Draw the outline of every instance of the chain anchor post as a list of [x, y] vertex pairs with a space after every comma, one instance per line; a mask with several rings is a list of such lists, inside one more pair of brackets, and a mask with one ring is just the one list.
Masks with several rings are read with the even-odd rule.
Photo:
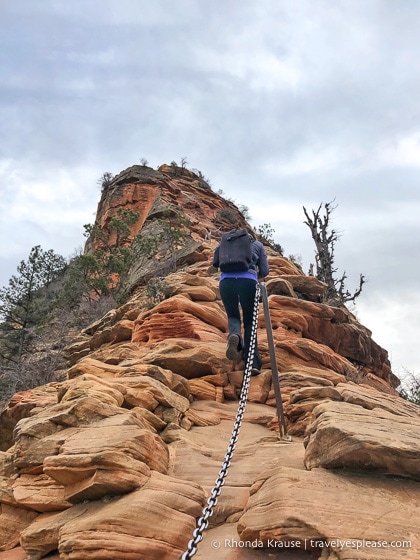
[[275, 350], [275, 346], [268, 300], [267, 290], [265, 282], [260, 282], [261, 295], [264, 312], [264, 317], [268, 343], [272, 374], [272, 379], [276, 402], [277, 416], [278, 414], [279, 434], [280, 440], [286, 441], [290, 441], [292, 440], [291, 436], [287, 434], [286, 425], [281, 394], [279, 379], [279, 375]]

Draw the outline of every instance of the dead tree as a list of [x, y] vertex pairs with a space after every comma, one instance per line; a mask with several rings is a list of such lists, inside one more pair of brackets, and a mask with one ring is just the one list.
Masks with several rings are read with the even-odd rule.
[[[315, 264], [316, 266], [316, 278], [327, 284], [327, 289], [324, 298], [325, 302], [337, 304], [343, 304], [349, 301], [354, 301], [361, 293], [365, 280], [364, 276], [360, 274], [359, 286], [352, 295], [345, 286], [345, 281], [347, 278], [345, 270], [339, 279], [334, 278], [338, 269], [334, 267], [335, 249], [335, 243], [339, 238], [339, 234], [334, 229], [330, 229], [330, 217], [335, 208], [333, 201], [323, 204], [322, 202], [316, 211], [312, 210], [312, 216], [309, 215], [305, 207], [303, 208], [306, 218], [305, 224], [310, 228], [312, 236], [316, 246]], [[323, 205], [326, 213], [321, 217], [320, 213]], [[310, 268], [312, 275], [314, 267], [312, 264]]]

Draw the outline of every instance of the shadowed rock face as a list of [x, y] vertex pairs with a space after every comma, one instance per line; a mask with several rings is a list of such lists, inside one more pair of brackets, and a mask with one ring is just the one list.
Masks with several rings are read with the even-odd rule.
[[[144, 284], [154, 267], [138, 261], [131, 272], [133, 291], [130, 301], [84, 330], [67, 349], [67, 380], [14, 395], [0, 416], [0, 560], [53, 558], [72, 559], [179, 559], [191, 538], [195, 522], [218, 475], [233, 428], [243, 376], [241, 363], [232, 365], [225, 357], [227, 324], [218, 289], [218, 276], [207, 271], [220, 234], [217, 215], [224, 208], [233, 208], [193, 173], [163, 166], [157, 171], [135, 165], [117, 176], [100, 201], [97, 218], [103, 225], [120, 207], [136, 210], [141, 216], [131, 235], [147, 230], [168, 205], [184, 212], [190, 220], [189, 236], [177, 261], [178, 269], [164, 278], [164, 290], [153, 303]], [[394, 390], [397, 383], [385, 351], [372, 340], [371, 334], [348, 310], [316, 303], [326, 287], [315, 279], [304, 275], [294, 264], [267, 247], [271, 272], [267, 281], [277, 363], [290, 443], [280, 442], [264, 317], [261, 308], [258, 325], [258, 342], [263, 363], [262, 374], [251, 378], [245, 415], [229, 472], [206, 536], [198, 548], [196, 558], [236, 560], [267, 558], [341, 560], [413, 559], [419, 557], [419, 448], [420, 422], [419, 407], [402, 400]], [[388, 543], [379, 547], [354, 545], [361, 540]], [[411, 545], [391, 549], [391, 542], [406, 541]], [[286, 547], [291, 540], [300, 544], [293, 552]]]

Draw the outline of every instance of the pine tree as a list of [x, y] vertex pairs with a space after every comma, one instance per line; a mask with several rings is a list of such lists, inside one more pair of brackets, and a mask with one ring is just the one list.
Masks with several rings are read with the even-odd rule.
[[112, 295], [117, 301], [119, 297], [119, 290], [125, 279], [132, 262], [133, 254], [130, 239], [131, 232], [130, 227], [138, 221], [140, 213], [125, 209], [119, 209], [116, 215], [111, 218], [108, 223], [102, 226], [98, 223], [84, 225], [85, 235], [90, 245], [89, 251], [76, 257], [71, 263], [64, 283], [63, 296], [67, 303], [79, 304], [83, 300], [90, 300]]
[[28, 259], [21, 262], [17, 268], [18, 275], [13, 275], [8, 282], [8, 286], [0, 289], [0, 316], [2, 320], [0, 324], [0, 359], [18, 363], [27, 349], [30, 339], [30, 329], [39, 322], [45, 310], [45, 301], [37, 296], [41, 288], [47, 287], [66, 269], [66, 262], [64, 258], [51, 250], [45, 251], [38, 245], [31, 249]]

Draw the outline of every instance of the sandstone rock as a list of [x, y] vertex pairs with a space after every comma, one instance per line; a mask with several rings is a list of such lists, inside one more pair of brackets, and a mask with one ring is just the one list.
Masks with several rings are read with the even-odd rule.
[[376, 389], [350, 383], [340, 383], [335, 387], [341, 396], [343, 401], [362, 406], [364, 408], [371, 410], [379, 408], [398, 415], [411, 417], [420, 419], [420, 411], [419, 406], [404, 399], [397, 395], [392, 395], [384, 394]]
[[1, 452], [0, 450], [0, 476], [6, 477], [10, 477], [14, 472], [13, 463], [13, 457], [11, 453], [7, 452]]
[[142, 406], [149, 410], [154, 410], [159, 403], [169, 407], [175, 408], [181, 412], [185, 412], [189, 406], [189, 400], [185, 397], [174, 392], [158, 380], [146, 375], [134, 376], [121, 377], [119, 381], [124, 387], [124, 402], [126, 406]]
[[233, 369], [227, 373], [228, 381], [229, 379], [229, 384], [233, 385], [238, 391], [238, 395], [242, 386], [244, 374], [245, 365], [243, 361], [241, 363], [241, 368], [239, 369]]
[[[280, 371], [290, 371], [294, 362], [296, 370], [301, 366], [308, 367], [315, 369], [320, 369], [324, 368], [327, 375], [327, 371], [332, 371], [345, 377], [348, 374], [353, 372], [355, 368], [350, 362], [333, 351], [327, 346], [308, 339], [293, 337], [288, 337], [276, 342], [276, 354], [278, 365]], [[263, 360], [263, 367], [269, 367], [269, 362]]]
[[41, 388], [37, 388], [17, 393], [11, 398], [7, 405], [1, 413], [0, 418], [0, 451], [6, 451], [13, 443], [13, 431], [16, 425], [21, 419], [26, 417], [30, 414], [32, 410], [40, 408], [41, 409], [49, 405], [57, 402], [58, 397], [57, 395], [58, 383], [51, 383]]
[[[109, 188], [104, 192], [98, 207], [96, 220], [102, 227], [117, 213], [119, 208], [128, 208], [140, 213], [139, 219], [130, 229], [133, 240], [141, 229], [142, 235], [152, 235], [159, 224], [155, 219], [162, 219], [168, 210], [180, 208], [191, 218], [188, 232], [190, 236], [177, 251], [177, 264], [196, 262], [203, 258], [207, 261], [208, 255], [204, 254], [203, 237], [211, 238], [212, 232], [217, 231], [214, 220], [220, 211], [228, 205], [239, 214], [234, 204], [227, 201], [213, 192], [204, 181], [194, 174], [190, 176], [184, 168], [182, 176], [166, 172], [156, 171], [149, 168], [147, 177], [137, 175], [141, 166], [134, 166], [123, 172], [125, 178], [123, 183], [112, 182]], [[156, 264], [150, 259], [138, 258], [130, 272], [129, 284], [134, 287], [156, 273]], [[165, 255], [168, 247], [162, 247], [161, 271], [164, 266], [174, 263]], [[115, 236], [111, 236], [107, 243], [112, 246], [115, 242]], [[94, 240], [87, 245], [88, 250], [96, 244]]]
[[330, 381], [332, 382], [334, 386], [342, 382], [346, 382], [346, 378], [343, 374], [339, 374], [331, 370], [321, 366], [315, 368], [295, 365], [291, 370], [304, 375], [308, 375], [310, 377], [314, 376], [315, 377]]
[[[228, 375], [225, 373], [217, 373], [219, 374], [215, 374], [204, 376], [200, 379], [204, 381], [205, 381], [215, 386], [216, 387], [223, 387], [227, 385], [228, 383]], [[187, 383], [191, 386], [191, 380]]]
[[144, 362], [155, 364], [172, 371], [188, 379], [191, 379], [205, 375], [217, 374], [226, 372], [229, 368], [227, 359], [225, 355], [226, 346], [225, 343], [216, 343], [214, 342], [206, 344], [200, 341], [180, 339], [168, 339], [153, 346], [144, 358]]
[[312, 276], [283, 274], [280, 278], [270, 278], [267, 283], [267, 293], [270, 295], [277, 294], [297, 298], [296, 292], [305, 296], [312, 301], [317, 301], [326, 291], [327, 285]]
[[[80, 376], [80, 382], [85, 389], [89, 389], [89, 395], [95, 396], [92, 390], [94, 385], [100, 394], [101, 390], [114, 400], [115, 404], [122, 405], [121, 396], [125, 405], [134, 406], [141, 405], [152, 410], [161, 402], [168, 405], [177, 407], [183, 411], [188, 406], [186, 398], [189, 394], [188, 381], [166, 369], [150, 364], [139, 363], [138, 360], [125, 360], [118, 366], [107, 365], [95, 360], [87, 359], [79, 363], [76, 368], [72, 368], [72, 374]], [[69, 383], [71, 384], [63, 384], [60, 397], [63, 401], [70, 386], [70, 399], [79, 394], [79, 384]], [[91, 365], [95, 375], [89, 373]], [[92, 388], [88, 387], [90, 382], [92, 384]]]
[[125, 362], [135, 361], [138, 363], [147, 352], [149, 348], [142, 348], [137, 344], [129, 342], [123, 342], [110, 347], [104, 346], [93, 352], [88, 357], [96, 360], [100, 363], [111, 365], [119, 365]]
[[[191, 403], [197, 411], [220, 411], [220, 422], [216, 425], [209, 426], [202, 428], [195, 426], [188, 432], [178, 431], [178, 439], [174, 438], [170, 444], [171, 462], [168, 473], [172, 476], [186, 480], [192, 480], [203, 485], [209, 486], [213, 484], [221, 467], [224, 456], [232, 434], [233, 422], [236, 416], [235, 403], [227, 403], [223, 404], [215, 403], [196, 402]], [[265, 427], [266, 423], [273, 418], [274, 411], [264, 405], [248, 403], [240, 438], [235, 450], [226, 484], [230, 486], [248, 487], [254, 479], [255, 475], [268, 466], [278, 464], [278, 460], [287, 462], [287, 446], [279, 442], [277, 436], [270, 436]]]
[[178, 425], [181, 425], [182, 417], [183, 419], [183, 414], [179, 411], [174, 408], [164, 408], [163, 412], [162, 413], [162, 417], [165, 423], [167, 424], [174, 423]]
[[365, 372], [363, 382], [364, 385], [371, 387], [378, 390], [382, 393], [390, 394], [395, 397], [399, 395], [399, 394], [394, 387], [398, 387], [399, 381], [392, 373], [391, 375], [393, 382], [391, 387], [386, 380], [379, 377], [373, 372], [375, 371], [370, 371], [369, 368], [364, 368]]
[[167, 283], [168, 285], [168, 296], [170, 297], [180, 293], [193, 301], [212, 302], [216, 300], [218, 289], [217, 282], [210, 278], [203, 278], [195, 274], [191, 274], [184, 272], [173, 274]]
[[95, 557], [102, 560], [141, 559], [174, 559], [179, 558], [191, 535], [195, 525], [195, 518], [199, 515], [204, 504], [204, 493], [197, 484], [187, 483], [154, 473], [146, 484], [140, 489], [118, 499], [108, 502], [93, 502], [89, 504], [81, 504], [59, 514], [41, 516], [22, 533], [22, 545], [27, 554], [28, 560], [38, 560], [50, 551], [58, 549], [62, 559]]
[[306, 443], [305, 468], [312, 469], [316, 467], [337, 468], [409, 477], [420, 480], [420, 415], [417, 418], [392, 414], [382, 409], [368, 410], [356, 405], [343, 402], [324, 402], [313, 409], [313, 422], [308, 428]]
[[0, 560], [25, 560], [26, 558], [26, 554], [24, 550], [19, 546], [12, 549], [8, 551], [2, 552], [0, 552]]
[[190, 390], [191, 394], [195, 399], [207, 401], [208, 400], [216, 400], [216, 387], [212, 384], [202, 379], [190, 379]]
[[[316, 549], [321, 558], [344, 560], [386, 560], [402, 558], [415, 559], [419, 530], [418, 504], [420, 497], [420, 487], [414, 482], [328, 472], [322, 469], [306, 472], [296, 469], [279, 466], [263, 473], [255, 480], [246, 509], [237, 526], [239, 536], [242, 541], [260, 540], [270, 553], [270, 539], [286, 546], [290, 541], [299, 542], [299, 550]], [[411, 541], [411, 548], [391, 547], [391, 542]], [[333, 494], [341, 499], [328, 499]], [[386, 548], [383, 543], [389, 543]]]
[[96, 349], [105, 344], [114, 344], [123, 341], [131, 341], [134, 322], [130, 320], [125, 319], [105, 329], [97, 331], [92, 337], [90, 341], [90, 349], [92, 350]]
[[18, 437], [22, 432], [35, 437], [41, 437], [43, 432], [47, 433], [51, 433], [56, 429], [68, 427], [84, 426], [94, 422], [111, 416], [127, 414], [127, 411], [115, 405], [106, 403], [96, 396], [92, 397], [87, 394], [86, 396], [81, 396], [73, 400], [67, 400], [38, 411], [36, 415], [23, 419], [16, 427], [15, 436]]
[[188, 399], [190, 398], [189, 388], [189, 384], [187, 380], [183, 377], [177, 374], [172, 374], [172, 380], [170, 386], [171, 390], [173, 391]]
[[[115, 214], [118, 208], [123, 208], [129, 206], [130, 209], [140, 213], [139, 219], [131, 228], [133, 238], [137, 235], [142, 227], [160, 192], [159, 187], [155, 184], [137, 183], [133, 181], [120, 186], [118, 189], [109, 189], [104, 193], [98, 207], [97, 219], [102, 228]], [[108, 239], [108, 243], [111, 247], [115, 242], [115, 236]], [[160, 178], [158, 177], [154, 181], [160, 184]]]
[[[325, 370], [319, 370], [308, 368], [304, 369], [295, 371], [281, 372], [279, 375], [280, 387], [282, 400], [286, 415], [288, 415], [290, 396], [298, 389], [305, 387], [333, 387], [335, 383], [343, 381], [344, 377]], [[274, 391], [272, 387], [265, 403], [275, 407], [276, 403]], [[293, 422], [292, 415], [288, 419]], [[293, 417], [297, 417], [294, 413]]]
[[143, 321], [135, 330], [133, 337], [133, 342], [151, 345], [169, 338], [188, 339], [193, 339], [211, 342], [222, 342], [224, 337], [218, 328], [214, 327], [195, 317], [185, 312], [168, 312], [164, 315], [154, 314]]
[[[203, 412], [214, 414], [218, 416], [222, 420], [230, 420], [232, 424], [236, 417], [238, 406], [238, 402], [231, 402], [222, 404], [215, 402], [193, 401], [190, 406], [190, 409], [200, 414]], [[254, 424], [258, 424], [266, 426], [273, 417], [275, 412], [272, 408], [263, 404], [253, 403], [247, 403], [244, 418], [247, 423]]]
[[277, 278], [270, 279], [267, 283], [267, 293], [270, 295], [274, 294], [281, 295], [294, 298], [298, 297], [293, 288], [292, 283], [285, 279], [281, 277]]
[[[60, 454], [101, 453], [111, 449], [129, 452], [133, 457], [142, 462], [146, 461], [152, 468], [165, 471], [167, 462], [167, 449], [155, 434], [151, 433], [146, 422], [141, 420], [137, 415], [119, 408], [103, 405], [100, 409], [102, 416], [95, 414], [99, 409], [85, 407], [93, 403], [100, 408], [100, 403], [92, 399], [85, 399], [84, 403], [80, 399], [54, 418], [50, 420], [46, 414], [23, 420], [19, 423], [13, 459], [15, 467], [23, 473], [34, 474], [41, 472], [45, 458]], [[76, 424], [81, 415], [81, 420], [78, 427], [63, 429], [63, 422]], [[83, 417], [83, 413], [91, 414], [91, 422]]]
[[192, 178], [196, 178], [196, 176], [192, 171], [185, 168], [176, 166], [177, 165], [171, 165], [163, 164], [159, 166], [159, 172], [165, 173], [170, 175], [174, 175], [179, 174], [180, 176]]
[[63, 485], [59, 484], [54, 480], [45, 474], [32, 475], [22, 474], [14, 482], [12, 488], [14, 498], [19, 505], [38, 512], [59, 511], [71, 507], [71, 503], [67, 501]]
[[223, 373], [204, 376], [199, 379], [193, 379], [189, 380], [189, 387], [191, 396], [198, 400], [213, 400], [219, 402], [224, 402], [224, 389], [229, 383], [227, 374]]
[[90, 358], [85, 358], [79, 362], [68, 370], [68, 374], [67, 375], [68, 379], [72, 379], [76, 377], [84, 374], [88, 374], [93, 375], [100, 378], [112, 376], [117, 377], [124, 372], [124, 368], [116, 365], [107, 364], [101, 361]]
[[105, 313], [102, 317], [93, 322], [81, 331], [81, 335], [89, 335], [91, 338], [96, 332], [100, 331], [105, 330], [115, 323], [118, 319], [118, 313], [117, 309], [111, 309]]
[[[218, 503], [214, 510], [214, 514], [210, 519], [209, 528], [214, 527], [227, 522], [227, 521], [232, 522], [233, 519], [239, 518], [245, 508], [246, 505], [249, 498], [249, 487], [231, 486], [227, 485], [223, 490], [223, 497], [218, 500]], [[210, 497], [211, 493], [212, 487], [204, 487], [205, 495]]]
[[346, 381], [345, 377], [331, 370], [319, 367], [318, 368], [310, 367], [294, 364], [292, 369], [281, 372], [279, 377], [281, 386], [287, 386], [296, 388], [308, 386], [331, 386]]
[[302, 387], [289, 393], [287, 402], [284, 405], [284, 412], [287, 419], [287, 430], [290, 435], [301, 436], [305, 435], [306, 429], [312, 418], [312, 410], [319, 404], [325, 400], [342, 400], [341, 393], [331, 386], [317, 386], [313, 387]]
[[268, 397], [272, 381], [271, 371], [263, 371], [257, 376], [252, 376], [250, 379], [248, 398], [249, 402], [261, 403], [264, 404]]
[[[15, 507], [19, 506], [18, 505], [13, 494], [13, 488], [12, 488], [14, 480], [13, 476], [0, 476], [0, 504], [3, 504]], [[14, 475], [14, 472], [10, 473]]]
[[186, 417], [191, 421], [193, 425], [200, 426], [206, 426], [215, 425], [219, 424], [221, 420], [219, 415], [216, 412], [206, 411], [205, 410], [201, 411], [193, 410], [195, 409], [191, 408], [186, 412]]
[[293, 286], [294, 291], [307, 297], [313, 301], [317, 301], [319, 297], [323, 296], [326, 292], [328, 286], [313, 276], [299, 275], [283, 275], [281, 279], [288, 281]]
[[342, 401], [342, 395], [340, 391], [333, 387], [304, 387], [294, 391], [290, 394], [289, 405], [297, 403], [302, 403], [303, 401], [324, 400], [322, 399], [329, 400]]
[[67, 437], [64, 431], [62, 436], [64, 440], [59, 450], [59, 455], [72, 455], [85, 454], [92, 455], [106, 453], [111, 450], [127, 454], [138, 461], [147, 463], [151, 469], [166, 473], [168, 458], [167, 450], [158, 435], [142, 427], [136, 419], [130, 413], [106, 418], [82, 428], [71, 430]]
[[125, 403], [128, 408], [132, 406], [137, 407], [141, 407], [147, 410], [152, 411], [156, 409], [159, 405], [159, 402], [153, 392], [143, 387], [138, 390], [129, 388], [126, 393], [125, 398]]
[[87, 397], [96, 398], [105, 404], [120, 407], [124, 401], [124, 396], [121, 391], [116, 388], [93, 375], [86, 375], [75, 379], [71, 384], [64, 385], [60, 393], [60, 402], [64, 403], [65, 402], [74, 400], [80, 397]]
[[141, 407], [134, 407], [131, 411], [136, 417], [145, 421], [146, 421], [148, 426], [151, 431], [157, 431], [157, 432], [161, 430], [165, 427], [166, 423], [153, 413], [146, 409]]
[[142, 312], [136, 320], [134, 326], [132, 341], [150, 344], [170, 338], [185, 338], [220, 341], [224, 339], [222, 333], [227, 331], [226, 316], [222, 312], [220, 306], [214, 303], [195, 303], [183, 295], [176, 295], [159, 304], [150, 311]]
[[19, 542], [21, 532], [39, 515], [33, 511], [15, 507], [5, 504], [0, 503], [0, 550], [8, 550], [14, 548]]
[[124, 384], [133, 377], [137, 377], [141, 375], [147, 376], [160, 382], [183, 396], [188, 397], [188, 381], [181, 376], [174, 374], [171, 370], [162, 368], [152, 364], [146, 364], [141, 360], [135, 359], [137, 360], [125, 360], [119, 363], [124, 369], [119, 375], [120, 379], [111, 381]]
[[[102, 403], [99, 399], [87, 396], [79, 398], [74, 401], [70, 401], [49, 406], [32, 417], [23, 419], [16, 425], [15, 434], [15, 445], [13, 451], [13, 460], [16, 468], [30, 468], [41, 465], [45, 456], [56, 454], [64, 438], [63, 432], [64, 428], [85, 426], [98, 420], [115, 415], [126, 415], [127, 412], [118, 407]], [[71, 432], [66, 431], [66, 436]]]
[[205, 301], [212, 302], [216, 300], [216, 296], [217, 290], [213, 287], [206, 285], [194, 286], [181, 284], [178, 286], [173, 286], [172, 288], [173, 292], [169, 295], [173, 295], [180, 294], [185, 295], [193, 301]]
[[68, 429], [64, 437], [61, 427], [56, 431], [57, 427], [52, 422], [49, 426], [51, 430], [49, 434], [46, 430], [47, 425], [42, 426], [45, 431], [37, 437], [29, 433], [27, 434], [22, 430], [18, 435], [13, 454], [14, 466], [22, 474], [40, 474], [42, 471], [42, 465], [45, 457], [52, 455], [58, 454], [61, 446], [66, 436], [77, 431], [77, 429]]
[[67, 346], [65, 348], [63, 352], [64, 357], [68, 365], [71, 366], [77, 363], [77, 361], [89, 354], [91, 349], [90, 346], [91, 339], [90, 336], [84, 335], [80, 335], [77, 339]]
[[96, 451], [92, 453], [61, 454], [57, 456], [47, 457], [44, 462], [44, 472], [62, 484], [65, 498], [69, 501], [69, 505], [86, 500], [95, 500], [111, 495], [121, 495], [136, 489], [144, 485], [152, 473], [146, 464], [121, 451], [106, 451], [100, 452]]
[[285, 257], [277, 256], [270, 255], [269, 252], [267, 253], [270, 269], [270, 273], [269, 278], [285, 275], [303, 275], [302, 271], [292, 262]]
[[[284, 405], [288, 404], [290, 398], [290, 394], [297, 389], [305, 387], [334, 386], [334, 384], [330, 379], [322, 377], [324, 371], [320, 370], [308, 370], [308, 373], [294, 372], [292, 371], [279, 373], [279, 380], [281, 391], [282, 400]], [[275, 406], [275, 398], [274, 389], [271, 388], [266, 403]], [[340, 380], [344, 379], [340, 376], [336, 377]]]
[[277, 325], [282, 325], [285, 329], [290, 329], [304, 337], [327, 346], [336, 353], [344, 357], [375, 368], [375, 373], [389, 382], [393, 383], [394, 379], [391, 374], [387, 353], [372, 340], [370, 331], [355, 321], [347, 310], [331, 307], [326, 305], [280, 296], [274, 295], [269, 297], [270, 308]]
[[76, 518], [84, 516], [99, 510], [105, 505], [101, 502], [93, 502], [78, 505], [57, 513], [45, 513], [38, 516], [31, 524], [27, 524], [25, 530], [22, 530], [20, 537], [20, 543], [26, 554], [26, 560], [39, 560], [49, 553], [58, 549], [59, 537], [60, 529], [67, 523]]

